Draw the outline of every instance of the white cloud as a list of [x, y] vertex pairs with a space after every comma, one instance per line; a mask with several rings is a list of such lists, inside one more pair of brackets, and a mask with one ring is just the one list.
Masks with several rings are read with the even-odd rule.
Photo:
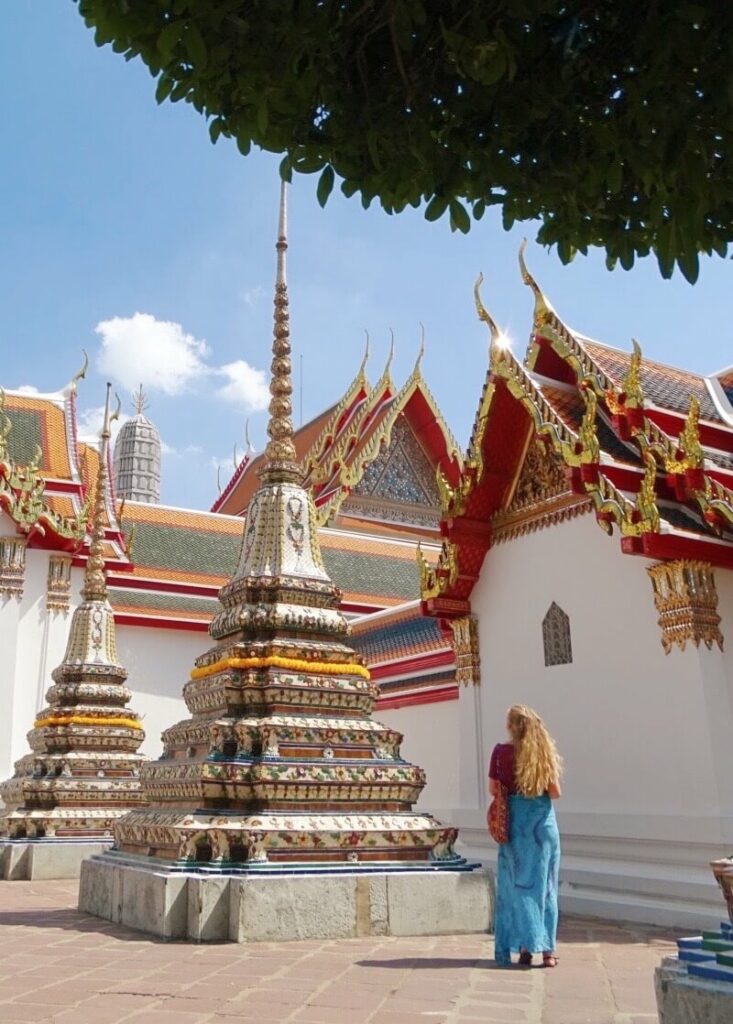
[[[85, 443], [94, 445], [98, 443], [104, 420], [104, 406], [90, 407], [78, 413], [77, 425], [79, 440]], [[123, 423], [127, 421], [130, 417], [122, 413], [119, 418], [111, 424], [111, 437], [113, 443]]]
[[265, 372], [250, 366], [245, 360], [237, 360], [221, 367], [217, 372], [227, 378], [227, 383], [220, 388], [217, 393], [220, 398], [240, 407], [249, 412], [261, 411], [267, 408], [270, 396]]
[[171, 395], [177, 395], [184, 391], [195, 381], [211, 372], [211, 368], [204, 361], [209, 351], [206, 343], [185, 332], [180, 324], [170, 321], [161, 321], [146, 313], [136, 313], [131, 317], [117, 317], [98, 323], [94, 331], [101, 336], [101, 350], [98, 360], [99, 370], [129, 391], [134, 391], [139, 385]]
[[40, 394], [39, 390], [36, 386], [27, 384], [19, 386], [16, 390], [19, 393], [31, 395]]
[[[95, 330], [101, 339], [101, 350], [98, 357], [99, 370], [131, 393], [141, 384], [148, 390], [157, 390], [169, 395], [181, 394], [203, 378], [220, 377], [226, 381], [215, 391], [218, 397], [247, 412], [257, 412], [267, 408], [269, 401], [267, 374], [241, 359], [218, 367], [207, 361], [210, 351], [207, 343], [185, 332], [180, 324], [170, 321], [161, 321], [147, 313], [137, 313], [131, 317], [115, 317], [97, 324]], [[169, 454], [177, 453], [164, 444], [163, 451]]]
[[258, 285], [244, 289], [240, 294], [243, 302], [251, 309], [254, 309], [259, 303], [268, 294], [266, 289], [262, 285]]

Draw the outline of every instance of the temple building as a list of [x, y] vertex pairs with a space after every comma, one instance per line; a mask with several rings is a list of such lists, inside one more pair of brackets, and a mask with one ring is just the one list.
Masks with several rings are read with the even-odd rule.
[[[645, 359], [637, 342], [629, 354], [599, 343], [567, 327], [544, 296], [522, 261], [522, 272], [535, 297], [533, 325], [525, 360], [515, 357], [476, 293], [479, 316], [490, 330], [490, 363], [459, 485], [441, 484], [443, 549], [437, 566], [422, 565], [423, 609], [459, 637], [456, 672], [469, 683], [459, 694], [459, 781], [448, 808], [471, 854], [492, 859], [485, 823], [487, 764], [493, 745], [504, 738], [505, 709], [518, 702], [537, 707], [557, 739], [568, 770], [558, 813], [563, 845], [561, 900], [568, 910], [634, 920], [687, 925], [719, 922], [720, 900], [707, 865], [733, 848], [733, 441], [733, 368], [706, 378]], [[441, 768], [438, 756], [422, 760], [429, 777]], [[442, 723], [437, 709], [430, 709], [436, 734]]]
[[[110, 423], [109, 386], [89, 519], [90, 541], [86, 556], [81, 602], [73, 612], [63, 661], [51, 674], [53, 683], [46, 695], [47, 705], [39, 712], [27, 737], [31, 750], [16, 762], [14, 776], [0, 785], [4, 809], [0, 822], [2, 878], [78, 876], [80, 859], [102, 847], [84, 840], [111, 839], [114, 820], [144, 801], [138, 774], [145, 759], [137, 752], [145, 736], [139, 715], [128, 706], [132, 694], [124, 685], [127, 674], [117, 656], [114, 614], [108, 600], [105, 573], [105, 521], [111, 504], [108, 483]], [[58, 561], [49, 577], [47, 601], [51, 613], [69, 602], [69, 578]], [[5, 484], [23, 486], [23, 475], [14, 471]], [[69, 840], [83, 843], [65, 847], [63, 855], [57, 856], [59, 845]], [[7, 435], [9, 420], [3, 415], [2, 431]], [[44, 840], [40, 847], [26, 840]]]

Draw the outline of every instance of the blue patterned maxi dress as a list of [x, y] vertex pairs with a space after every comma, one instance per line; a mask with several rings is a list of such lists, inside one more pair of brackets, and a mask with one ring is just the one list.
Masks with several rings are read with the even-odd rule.
[[533, 953], [555, 951], [558, 916], [558, 879], [560, 855], [560, 843], [554, 808], [548, 795], [528, 799], [520, 795], [510, 795], [508, 799], [509, 819], [509, 842], [499, 846], [495, 922], [495, 959], [498, 964], [509, 965], [511, 953], [526, 949]]

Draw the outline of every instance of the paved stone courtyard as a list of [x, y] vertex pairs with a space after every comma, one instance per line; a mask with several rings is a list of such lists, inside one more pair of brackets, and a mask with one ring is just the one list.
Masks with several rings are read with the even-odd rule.
[[160, 942], [79, 913], [75, 908], [76, 882], [0, 882], [0, 1022], [13, 1024], [237, 1024], [475, 1024], [657, 1024], [652, 971], [671, 946], [672, 935], [648, 928], [577, 919], [563, 921], [558, 970], [498, 970], [493, 966], [491, 937], [469, 936], [432, 939], [376, 939], [239, 946], [228, 944], [200, 946]]

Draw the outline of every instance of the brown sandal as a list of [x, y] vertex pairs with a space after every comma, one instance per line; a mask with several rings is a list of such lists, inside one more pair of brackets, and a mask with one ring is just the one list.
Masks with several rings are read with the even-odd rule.
[[553, 953], [544, 953], [543, 956], [543, 966], [546, 968], [555, 968], [558, 963], [558, 957]]
[[519, 955], [518, 964], [521, 966], [532, 966], [532, 955], [527, 949], [521, 949]]

